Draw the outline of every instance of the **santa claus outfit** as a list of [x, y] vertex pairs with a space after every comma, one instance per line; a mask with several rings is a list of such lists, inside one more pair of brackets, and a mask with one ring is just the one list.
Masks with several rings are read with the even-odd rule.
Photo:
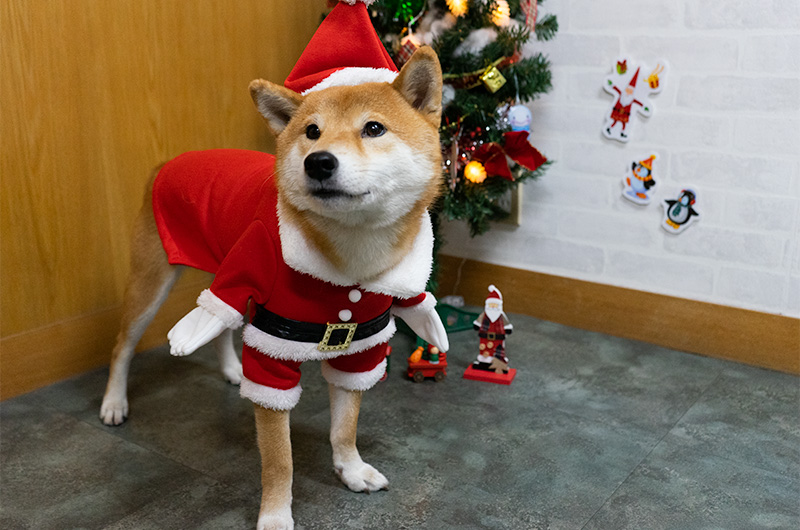
[[[385, 372], [385, 344], [396, 330], [390, 309], [400, 313], [436, 304], [432, 296], [423, 293], [431, 265], [432, 234], [427, 213], [420, 221], [421, 229], [411, 253], [397, 266], [368, 284], [356, 285], [328, 269], [326, 261], [291, 224], [281, 223], [273, 175], [274, 157], [260, 152], [235, 150], [189, 152], [165, 164], [153, 184], [153, 206], [158, 229], [170, 263], [198, 268], [216, 274], [212, 286], [201, 294], [197, 303], [232, 328], [240, 327], [250, 299], [254, 304], [253, 318], [244, 331], [242, 395], [269, 408], [291, 409], [300, 397], [300, 364], [307, 360], [323, 360], [323, 374], [329, 382], [351, 390], [366, 390], [375, 384]], [[334, 330], [325, 338], [330, 323], [346, 324]]]
[[[235, 150], [189, 152], [167, 163], [158, 174], [153, 186], [153, 206], [159, 233], [171, 264], [191, 266], [216, 274], [211, 287], [200, 295], [197, 305], [232, 330], [242, 325], [250, 300], [251, 320], [244, 329], [242, 396], [270, 409], [290, 410], [300, 398], [300, 363], [309, 360], [321, 360], [323, 374], [328, 382], [348, 390], [366, 390], [378, 382], [385, 372], [386, 341], [395, 333], [394, 314], [407, 320], [421, 313], [434, 314], [435, 299], [424, 290], [431, 269], [433, 238], [428, 212], [419, 219], [419, 232], [411, 251], [396, 266], [367, 283], [360, 284], [340, 273], [281, 211], [274, 181], [274, 156], [258, 152]], [[340, 4], [327, 16], [284, 85], [303, 94], [330, 86], [394, 80], [398, 73], [371, 25], [364, 3]], [[360, 46], [337, 46], [343, 34], [355, 38]]]

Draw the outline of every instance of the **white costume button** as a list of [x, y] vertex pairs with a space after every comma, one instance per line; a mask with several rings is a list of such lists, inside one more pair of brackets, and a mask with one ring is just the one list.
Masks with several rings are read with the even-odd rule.
[[356, 303], [360, 301], [362, 297], [362, 293], [358, 290], [354, 289], [350, 291], [348, 296], [350, 301], [353, 303]]
[[352, 312], [349, 310], [345, 309], [340, 311], [338, 315], [340, 320], [343, 322], [348, 322], [352, 317]]

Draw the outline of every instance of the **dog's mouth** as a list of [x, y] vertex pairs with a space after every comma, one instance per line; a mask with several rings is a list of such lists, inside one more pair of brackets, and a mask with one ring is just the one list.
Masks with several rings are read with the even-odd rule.
[[332, 200], [339, 199], [350, 200], [362, 198], [370, 194], [370, 192], [358, 193], [357, 194], [346, 192], [339, 189], [319, 188], [309, 190], [312, 197], [322, 200]]

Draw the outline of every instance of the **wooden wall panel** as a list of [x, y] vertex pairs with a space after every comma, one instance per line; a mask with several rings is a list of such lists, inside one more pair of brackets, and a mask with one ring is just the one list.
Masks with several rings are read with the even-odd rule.
[[[248, 96], [247, 84], [258, 76], [282, 83], [316, 28], [325, 6], [323, 1], [205, 0], [3, 0], [0, 4], [0, 185], [0, 341], [119, 306], [128, 270], [128, 236], [151, 168], [185, 150], [226, 147], [270, 150], [274, 144]], [[4, 384], [14, 376], [1, 369]], [[106, 356], [106, 351], [90, 354]]]

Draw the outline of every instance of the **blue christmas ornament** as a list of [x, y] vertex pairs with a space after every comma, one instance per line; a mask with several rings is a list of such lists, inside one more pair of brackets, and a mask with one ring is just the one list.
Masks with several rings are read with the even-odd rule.
[[530, 128], [532, 117], [530, 110], [526, 106], [517, 104], [511, 107], [509, 110], [507, 117], [512, 131], [526, 131], [530, 132]]

